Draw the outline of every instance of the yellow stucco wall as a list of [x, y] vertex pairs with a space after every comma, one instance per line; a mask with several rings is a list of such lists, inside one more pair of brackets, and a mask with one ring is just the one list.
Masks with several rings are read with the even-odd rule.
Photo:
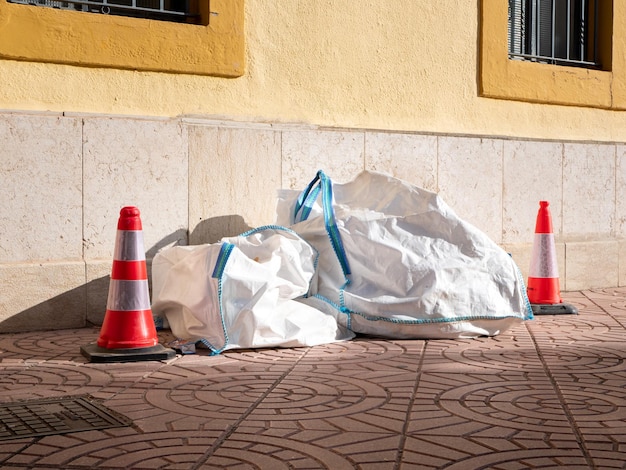
[[[282, 2], [245, 0], [244, 14], [245, 65], [239, 78], [225, 78], [202, 75], [125, 70], [0, 59], [0, 109], [157, 116], [197, 115], [226, 117], [248, 121], [301, 122], [317, 125], [428, 132], [583, 140], [626, 141], [626, 112], [590, 107], [549, 105], [480, 97], [480, 2], [453, 0], [398, 0], [389, 2], [356, 0], [293, 0]], [[0, 30], [11, 19], [0, 12]], [[72, 13], [78, 19], [88, 14]]]

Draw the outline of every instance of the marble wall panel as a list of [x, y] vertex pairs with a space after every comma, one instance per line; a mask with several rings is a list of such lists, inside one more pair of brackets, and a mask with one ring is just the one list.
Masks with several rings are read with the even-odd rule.
[[[86, 310], [85, 314], [87, 322], [96, 325], [101, 325], [105, 317], [106, 311], [112, 264], [112, 260], [90, 260], [85, 263], [85, 292]], [[151, 272], [148, 268], [149, 278]]]
[[626, 240], [622, 239], [618, 239], [618, 286], [626, 286]]
[[621, 144], [616, 146], [616, 201], [615, 234], [619, 238], [626, 238], [626, 145]]
[[275, 219], [276, 192], [281, 186], [281, 162], [280, 153], [281, 133], [267, 128], [243, 128], [200, 126], [191, 126], [189, 130], [190, 156], [190, 175], [189, 190], [190, 194], [189, 217], [190, 244], [213, 243], [225, 236], [237, 235], [251, 228], [274, 223]]
[[82, 261], [60, 263], [0, 264], [0, 284], [2, 291], [0, 298], [0, 333], [11, 332], [46, 330], [81, 327], [85, 326], [85, 301], [86, 297], [85, 280], [85, 267]]
[[563, 193], [563, 233], [569, 238], [597, 236], [612, 236], [615, 227], [616, 185], [615, 145], [578, 143], [564, 143]]
[[619, 281], [619, 243], [614, 240], [601, 241], [566, 242], [566, 265], [565, 272], [560, 277], [566, 279], [561, 289], [573, 291], [592, 288], [609, 287], [617, 286]]
[[160, 248], [176, 243], [186, 243], [188, 219], [188, 185], [187, 134], [180, 122], [173, 120], [149, 120], [114, 118], [89, 118], [84, 120], [84, 225], [85, 259], [99, 258], [110, 259], [113, 252], [117, 223], [121, 208], [125, 206], [137, 206], [141, 213], [145, 248], [150, 258]]
[[533, 242], [535, 225], [540, 201], [544, 200], [548, 201], [553, 223], [553, 230], [556, 237], [561, 236], [562, 186], [562, 172], [563, 144], [553, 142], [518, 141], [504, 141], [503, 160], [503, 243], [516, 243]]
[[285, 130], [282, 134], [282, 189], [304, 189], [315, 176], [318, 170], [323, 170], [334, 182], [346, 182], [351, 180], [364, 169], [364, 132], [354, 131], [324, 130]]
[[440, 193], [445, 202], [462, 218], [476, 226], [488, 235], [497, 243], [502, 243], [502, 168], [503, 146], [502, 140], [447, 136], [438, 138], [438, 178]]
[[437, 192], [437, 137], [430, 135], [372, 132], [366, 132], [365, 137], [365, 168], [370, 170], [383, 172], [404, 180], [419, 187], [433, 192]]
[[47, 260], [80, 259], [82, 255], [82, 196], [81, 123], [79, 119], [56, 116], [7, 114], [0, 116], [0, 160], [2, 167], [0, 174], [0, 189], [2, 196], [2, 209], [0, 213], [0, 263], [36, 260]]
[[0, 187], [5, 202], [0, 218], [0, 332], [79, 327], [88, 322], [98, 324], [104, 319], [119, 208], [134, 204], [141, 210], [148, 263], [160, 248], [174, 244], [215, 242], [224, 236], [235, 235], [253, 227], [273, 223], [277, 188], [303, 189], [321, 168], [336, 182], [348, 181], [365, 168], [389, 173], [428, 190], [437, 191], [458, 215], [482, 230], [512, 254], [526, 279], [528, 270], [539, 200], [550, 200], [562, 291], [626, 285], [626, 144], [546, 142], [337, 129], [315, 129], [310, 126], [192, 120], [6, 113], [0, 115], [1, 162]]

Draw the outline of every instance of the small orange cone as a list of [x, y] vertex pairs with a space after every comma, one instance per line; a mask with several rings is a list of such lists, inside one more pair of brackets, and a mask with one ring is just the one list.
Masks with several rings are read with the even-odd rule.
[[114, 256], [105, 317], [97, 343], [81, 347], [81, 353], [92, 362], [127, 362], [172, 359], [176, 352], [159, 344], [150, 303], [147, 271], [140, 214], [136, 207], [125, 207], [121, 209], [118, 223]]
[[527, 293], [534, 314], [578, 314], [577, 309], [570, 305], [562, 303], [560, 288], [556, 251], [551, 218], [548, 201], [540, 201], [540, 206], [537, 217], [531, 263], [527, 286]]

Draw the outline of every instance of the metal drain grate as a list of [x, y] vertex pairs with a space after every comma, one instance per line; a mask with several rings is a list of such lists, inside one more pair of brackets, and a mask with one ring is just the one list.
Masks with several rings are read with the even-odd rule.
[[0, 404], [0, 440], [6, 440], [60, 434], [90, 430], [96, 430], [130, 426], [132, 421], [95, 402], [90, 396], [80, 396], [31, 400], [4, 404]]

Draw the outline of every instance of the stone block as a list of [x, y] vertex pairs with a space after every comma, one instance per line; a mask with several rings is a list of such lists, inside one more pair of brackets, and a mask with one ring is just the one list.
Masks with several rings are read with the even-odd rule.
[[615, 196], [616, 188], [615, 145], [579, 143], [564, 143], [563, 191], [563, 232], [568, 238], [581, 237], [613, 237], [615, 222]]
[[65, 262], [61, 263], [0, 264], [0, 284], [3, 292], [0, 298], [0, 333], [85, 327], [85, 306], [86, 298], [85, 275], [85, 265], [81, 262]]
[[365, 169], [386, 173], [406, 181], [416, 186], [433, 192], [437, 192], [437, 137], [430, 135], [372, 132], [365, 132]]
[[188, 220], [188, 185], [187, 134], [179, 122], [167, 120], [148, 120], [115, 118], [87, 118], [84, 123], [84, 259], [111, 259], [113, 254], [117, 223], [120, 209], [125, 206], [136, 206], [140, 210], [143, 227], [144, 245], [149, 258], [162, 247], [177, 243], [186, 243]]
[[532, 242], [539, 205], [539, 201], [545, 200], [549, 202], [555, 236], [559, 236], [561, 232], [562, 190], [562, 169], [563, 147], [562, 143], [529, 141], [504, 141], [503, 170], [503, 243], [519, 243]]
[[3, 195], [2, 208], [0, 212], [0, 262], [28, 262], [32, 260], [53, 260], [80, 259], [82, 255], [82, 198], [81, 119], [44, 115], [27, 115], [7, 114], [0, 116], [0, 159], [2, 166], [0, 173], [0, 187]]
[[572, 291], [585, 289], [605, 287], [614, 287], [618, 285], [619, 271], [619, 243], [616, 239], [606, 241], [591, 241], [567, 242], [565, 249], [566, 260], [565, 275], [565, 289]]
[[191, 244], [213, 243], [225, 236], [237, 235], [251, 228], [275, 223], [276, 193], [281, 184], [280, 143], [280, 132], [257, 127], [243, 128], [200, 126], [189, 126], [189, 160], [190, 169], [189, 192], [189, 227]]
[[323, 130], [285, 130], [282, 134], [282, 189], [304, 189], [309, 182], [314, 178], [318, 170], [322, 170], [334, 181], [343, 183], [354, 179], [364, 168], [364, 132], [358, 131]]
[[438, 137], [438, 168], [440, 193], [445, 202], [462, 218], [476, 226], [488, 235], [497, 243], [502, 243], [502, 157], [503, 145], [501, 140], [459, 137]]

